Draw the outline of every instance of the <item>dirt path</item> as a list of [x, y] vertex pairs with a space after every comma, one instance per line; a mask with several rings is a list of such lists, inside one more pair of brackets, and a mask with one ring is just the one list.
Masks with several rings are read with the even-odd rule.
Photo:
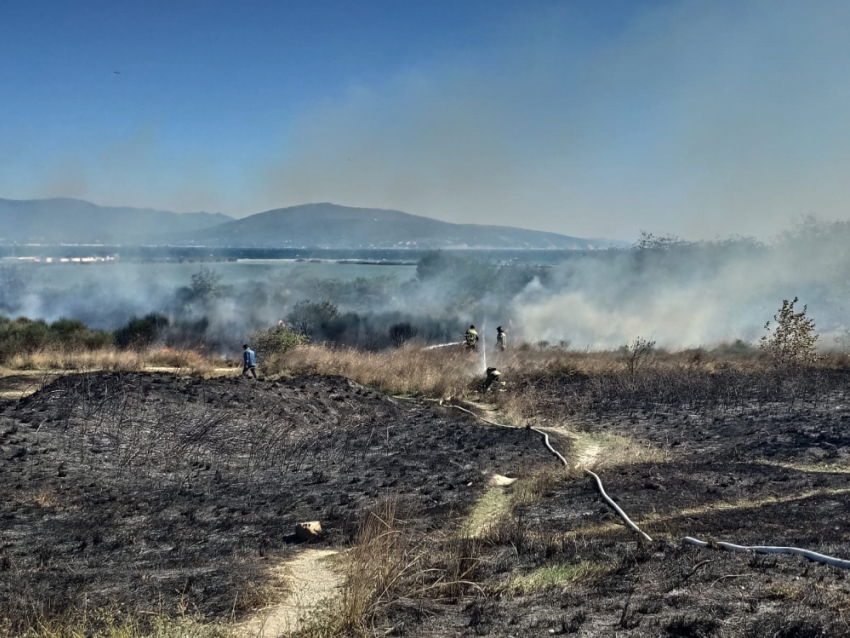
[[34, 371], [6, 373], [5, 371], [0, 371], [0, 400], [7, 400], [16, 401], [32, 394], [41, 389], [60, 375]]
[[273, 607], [261, 610], [239, 627], [239, 635], [244, 638], [278, 638], [299, 629], [319, 607], [323, 602], [335, 596], [342, 584], [342, 576], [328, 566], [327, 558], [338, 553], [333, 550], [305, 549], [293, 559], [281, 565], [277, 568], [291, 585], [291, 590], [284, 601]]

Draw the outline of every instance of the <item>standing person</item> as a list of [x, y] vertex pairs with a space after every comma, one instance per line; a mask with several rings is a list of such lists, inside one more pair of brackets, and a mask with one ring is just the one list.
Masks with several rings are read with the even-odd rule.
[[468, 350], [476, 350], [479, 338], [479, 334], [475, 329], [474, 325], [470, 325], [464, 336], [465, 343]]
[[256, 353], [250, 348], [248, 344], [243, 344], [243, 369], [242, 376], [247, 376], [249, 370], [254, 379], [257, 379], [256, 368]]
[[506, 350], [506, 334], [500, 325], [497, 329], [497, 345], [502, 351]]

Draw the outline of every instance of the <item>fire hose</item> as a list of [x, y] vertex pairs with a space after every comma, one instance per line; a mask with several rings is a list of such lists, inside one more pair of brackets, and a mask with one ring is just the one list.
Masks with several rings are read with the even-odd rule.
[[[798, 555], [813, 561], [844, 569], [850, 569], [850, 561], [799, 548], [778, 546], [747, 546], [724, 542], [709, 543], [686, 535], [683, 539], [683, 543], [706, 549], [717, 547], [728, 551], [739, 552], [752, 552], [762, 554], [783, 554]], [[599, 476], [590, 470], [582, 467], [582, 471], [588, 476], [594, 479], [598, 492], [606, 502], [615, 512], [627, 526], [647, 541], [651, 542], [652, 538], [637, 526], [606, 492]], [[545, 445], [559, 460], [566, 467], [571, 467], [566, 458], [551, 446], [548, 434], [540, 429], [528, 426], [526, 429], [533, 431], [542, 436]], [[483, 422], [494, 426], [513, 429], [518, 429], [514, 426], [497, 423], [482, 417], [471, 410], [452, 404], [448, 406], [466, 413]]]

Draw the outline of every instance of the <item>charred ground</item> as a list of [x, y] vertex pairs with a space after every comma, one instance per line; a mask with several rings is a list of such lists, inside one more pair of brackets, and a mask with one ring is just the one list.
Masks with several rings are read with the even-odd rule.
[[[320, 519], [328, 532], [323, 542], [343, 548], [356, 541], [357, 521], [387, 495], [399, 494], [401, 506], [393, 532], [406, 540], [395, 548], [404, 567], [366, 625], [371, 633], [415, 636], [520, 635], [775, 637], [849, 636], [850, 580], [846, 572], [791, 556], [736, 554], [682, 546], [683, 535], [748, 544], [790, 545], [850, 558], [850, 429], [850, 372], [830, 369], [716, 369], [679, 365], [630, 371], [612, 369], [589, 373], [562, 367], [525, 376], [514, 370], [499, 402], [504, 412], [560, 435], [555, 445], [574, 460], [591, 447], [599, 453], [592, 463], [611, 495], [654, 540], [640, 543], [600, 499], [592, 482], [578, 471], [563, 472], [532, 431], [489, 427], [463, 414], [433, 404], [397, 400], [340, 377], [314, 376], [278, 382], [197, 379], [159, 374], [103, 373], [63, 377], [30, 397], [2, 408], [0, 481], [7, 485], [0, 518], [3, 613], [12, 620], [25, 618], [35, 604], [57, 613], [88, 602], [145, 609], [157, 604], [172, 609], [189, 603], [210, 618], [226, 618], [268, 602], [267, 568], [294, 550], [291, 534], [295, 521]], [[475, 539], [463, 536], [470, 509], [493, 489], [484, 485], [487, 472], [521, 476], [520, 482], [505, 490], [509, 505]], [[336, 635], [321, 624], [305, 635]]]
[[187, 605], [209, 617], [225, 617], [263, 603], [265, 567], [292, 550], [295, 522], [320, 519], [326, 532], [325, 544], [348, 543], [361, 512], [389, 493], [401, 495], [412, 525], [423, 531], [463, 513], [481, 492], [488, 471], [515, 475], [523, 466], [554, 462], [536, 439], [524, 431], [480, 427], [469, 417], [430, 407], [398, 401], [340, 377], [309, 377], [286, 382], [253, 382], [231, 379], [206, 380], [162, 374], [98, 373], [63, 377], [29, 398], [0, 406], [0, 482], [4, 487], [0, 513], [0, 562], [3, 572], [0, 600], [7, 623], [22, 622], [36, 609], [58, 614], [85, 604], [173, 610]]

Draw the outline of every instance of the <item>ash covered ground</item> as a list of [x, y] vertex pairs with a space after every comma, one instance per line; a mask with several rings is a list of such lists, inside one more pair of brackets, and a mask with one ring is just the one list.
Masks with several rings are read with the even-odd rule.
[[[404, 525], [426, 548], [432, 535], [435, 557], [485, 491], [488, 472], [527, 477], [541, 471], [552, 474], [544, 489], [491, 526], [471, 545], [469, 582], [448, 595], [406, 595], [384, 604], [373, 625], [380, 634], [416, 636], [523, 635], [749, 637], [802, 638], [849, 635], [850, 573], [793, 556], [740, 554], [684, 546], [682, 536], [749, 544], [792, 545], [850, 559], [850, 375], [837, 369], [776, 375], [770, 373], [644, 374], [629, 379], [558, 375], [508, 386], [508, 393], [534, 391], [536, 424], [580, 435], [573, 450], [570, 436], [555, 437], [555, 446], [574, 459], [587, 443], [600, 446], [595, 467], [610, 494], [654, 540], [641, 543], [602, 502], [592, 482], [578, 471], [563, 472], [532, 431], [489, 427], [466, 415], [433, 405], [397, 400], [340, 377], [305, 377], [282, 382], [198, 379], [161, 374], [103, 373], [62, 377], [30, 397], [0, 407], [0, 481], [5, 486], [0, 513], [0, 603], [7, 618], [24, 613], [35, 600], [56, 613], [87, 603], [172, 609], [186, 602], [210, 618], [228, 618], [238, 594], [262, 585], [269, 569], [298, 548], [291, 535], [296, 521], [322, 520], [326, 546], [347, 547], [364, 512], [389, 493], [402, 496]], [[245, 614], [262, 601], [246, 597], [235, 613]]]
[[78, 605], [117, 604], [171, 610], [185, 603], [211, 617], [230, 615], [236, 596], [261, 584], [267, 567], [294, 549], [293, 531], [297, 521], [320, 520], [325, 532], [324, 544], [341, 545], [350, 541], [361, 512], [389, 493], [401, 495], [411, 517], [424, 532], [448, 518], [461, 515], [482, 491], [489, 471], [516, 475], [525, 465], [555, 462], [529, 432], [480, 426], [467, 416], [433, 407], [395, 400], [340, 377], [312, 377], [280, 382], [227, 379], [206, 380], [162, 374], [95, 373], [63, 377], [26, 399], [0, 407], [0, 484], [4, 485], [0, 511], [0, 557], [4, 571], [0, 592], [3, 615], [15, 617], [36, 602], [58, 613]]

